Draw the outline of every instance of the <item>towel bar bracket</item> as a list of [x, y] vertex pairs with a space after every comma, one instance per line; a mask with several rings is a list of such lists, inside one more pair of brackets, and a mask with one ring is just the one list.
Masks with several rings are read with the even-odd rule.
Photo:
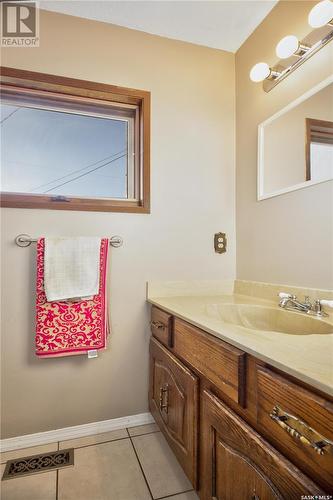
[[[34, 238], [33, 239], [30, 235], [24, 234], [19, 234], [15, 239], [15, 243], [20, 247], [27, 247], [31, 245], [32, 243], [36, 243], [38, 239]], [[116, 248], [121, 247], [123, 244], [123, 238], [119, 236], [112, 236], [109, 241], [110, 241], [110, 245]]]
[[16, 246], [17, 245], [21, 247], [26, 247], [31, 245], [34, 241], [29, 235], [23, 234], [19, 234], [15, 239]]

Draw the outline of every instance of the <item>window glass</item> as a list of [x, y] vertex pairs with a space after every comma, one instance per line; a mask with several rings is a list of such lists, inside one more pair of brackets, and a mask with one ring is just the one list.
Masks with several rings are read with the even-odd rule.
[[129, 117], [100, 116], [43, 108], [28, 107], [20, 105], [6, 103], [1, 105], [1, 191], [7, 192], [95, 198], [110, 198], [131, 199], [135, 198], [134, 187], [133, 135], [133, 118]]

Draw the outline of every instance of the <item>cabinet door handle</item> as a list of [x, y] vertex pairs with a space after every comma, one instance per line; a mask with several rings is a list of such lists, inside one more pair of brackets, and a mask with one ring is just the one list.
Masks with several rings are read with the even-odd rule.
[[323, 455], [328, 452], [333, 452], [333, 442], [324, 437], [305, 423], [296, 417], [284, 411], [278, 406], [275, 406], [270, 414], [270, 418], [295, 439], [300, 441], [304, 445], [313, 448], [319, 455]]
[[168, 384], [166, 384], [160, 388], [160, 392], [159, 403], [160, 411], [165, 411], [165, 413], [168, 413]]
[[150, 323], [152, 327], [159, 329], [163, 329], [162, 330], [166, 329], [166, 325], [159, 321], [151, 321]]

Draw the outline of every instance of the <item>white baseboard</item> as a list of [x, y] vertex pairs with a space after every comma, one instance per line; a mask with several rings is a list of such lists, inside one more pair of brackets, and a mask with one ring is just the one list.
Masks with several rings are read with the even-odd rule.
[[0, 442], [0, 448], [1, 452], [11, 451], [18, 449], [25, 448], [71, 439], [122, 429], [128, 427], [132, 427], [146, 424], [153, 423], [154, 419], [150, 413], [143, 413], [134, 415], [96, 422], [59, 429], [32, 434], [19, 436], [11, 438], [3, 439]]

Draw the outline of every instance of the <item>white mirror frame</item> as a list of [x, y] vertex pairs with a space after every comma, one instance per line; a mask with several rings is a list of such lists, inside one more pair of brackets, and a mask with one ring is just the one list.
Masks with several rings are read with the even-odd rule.
[[258, 152], [257, 175], [257, 201], [259, 201], [277, 196], [297, 190], [309, 187], [320, 183], [333, 181], [331, 180], [333, 179], [306, 181], [302, 182], [289, 187], [268, 193], [264, 193], [264, 145], [265, 137], [264, 135], [265, 127], [271, 123], [279, 117], [295, 107], [333, 82], [333, 74], [295, 100], [263, 122], [258, 127]]

